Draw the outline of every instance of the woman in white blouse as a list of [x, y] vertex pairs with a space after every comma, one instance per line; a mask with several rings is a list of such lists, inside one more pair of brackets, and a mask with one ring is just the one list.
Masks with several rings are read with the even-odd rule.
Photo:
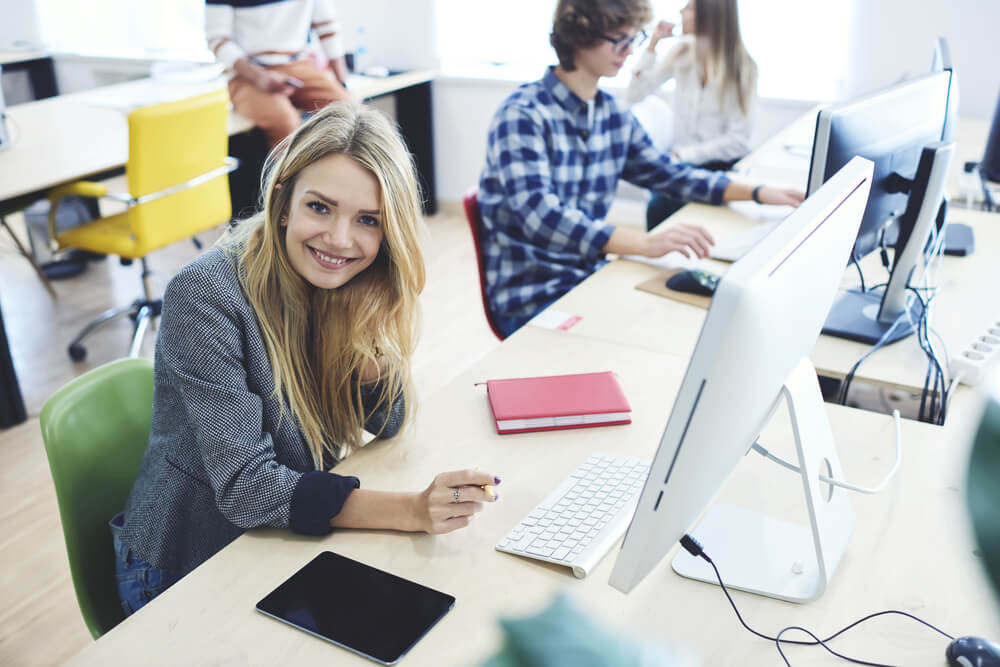
[[[739, 28], [737, 0], [690, 0], [682, 10], [682, 36], [670, 37], [676, 26], [666, 21], [660, 21], [647, 48], [641, 54], [625, 96], [627, 103], [635, 104], [657, 90], [671, 78], [676, 82], [672, 106], [674, 121], [672, 144], [669, 149], [672, 158], [711, 169], [725, 170], [749, 152], [753, 113], [756, 103], [757, 67], [743, 44]], [[683, 205], [654, 193], [647, 210], [647, 227], [652, 228]], [[662, 39], [669, 46], [658, 56], [655, 48]]]

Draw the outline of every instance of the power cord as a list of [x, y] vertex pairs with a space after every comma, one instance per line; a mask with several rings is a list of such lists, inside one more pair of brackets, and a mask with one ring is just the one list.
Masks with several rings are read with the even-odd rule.
[[[895, 667], [891, 665], [861, 660], [839, 653], [826, 644], [849, 630], [866, 621], [879, 616], [893, 614], [904, 616], [914, 620], [934, 630], [950, 640], [955, 638], [926, 621], [906, 612], [895, 610], [887, 610], [871, 614], [846, 626], [828, 637], [821, 639], [810, 631], [799, 626], [789, 626], [783, 629], [774, 637], [762, 633], [750, 627], [744, 620], [722, 578], [717, 566], [705, 552], [700, 543], [686, 533], [679, 542], [692, 556], [701, 558], [710, 564], [722, 589], [740, 622], [747, 631], [763, 639], [775, 642], [778, 652], [787, 667], [792, 667], [782, 648], [782, 643], [806, 646], [820, 645], [831, 654], [853, 663], [875, 667]], [[782, 635], [792, 630], [798, 630], [812, 637], [812, 641], [782, 639]]]
[[867, 292], [863, 272], [857, 257], [852, 248], [851, 259], [857, 271], [859, 277], [861, 290], [862, 293]]
[[[872, 495], [881, 492], [897, 472], [902, 459], [901, 442], [901, 420], [900, 413], [898, 408], [891, 413], [894, 419], [896, 458], [892, 467], [880, 484], [873, 488], [860, 487], [852, 484], [831, 478], [821, 474], [817, 476], [822, 482], [851, 491]], [[794, 472], [801, 472], [801, 468], [773, 454], [756, 441], [750, 448], [770, 460]]]

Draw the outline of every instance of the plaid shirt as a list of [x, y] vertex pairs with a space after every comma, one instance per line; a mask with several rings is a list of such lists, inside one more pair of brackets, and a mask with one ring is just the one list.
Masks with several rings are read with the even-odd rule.
[[619, 178], [680, 200], [720, 203], [729, 179], [722, 173], [703, 170], [676, 161], [658, 151], [635, 118], [610, 95], [600, 90], [594, 100], [593, 131], [588, 126], [587, 104], [560, 81], [551, 67], [541, 80], [521, 86], [505, 100], [493, 118], [488, 135], [486, 162], [479, 185], [478, 200], [483, 222], [483, 251], [485, 255], [487, 294], [493, 314], [518, 327], [606, 263], [603, 250], [615, 227], [603, 221], [615, 196]]

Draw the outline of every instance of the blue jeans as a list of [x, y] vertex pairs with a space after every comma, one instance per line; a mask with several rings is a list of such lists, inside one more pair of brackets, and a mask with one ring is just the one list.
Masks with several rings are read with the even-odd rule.
[[120, 601], [126, 617], [132, 614], [176, 582], [179, 578], [166, 570], [155, 568], [143, 559], [137, 557], [120, 539], [124, 518], [123, 513], [119, 513], [109, 523], [112, 535], [116, 557], [115, 567]]

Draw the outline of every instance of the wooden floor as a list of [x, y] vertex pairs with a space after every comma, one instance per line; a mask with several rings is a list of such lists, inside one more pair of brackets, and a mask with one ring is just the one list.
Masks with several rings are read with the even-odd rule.
[[[82, 325], [107, 308], [131, 302], [141, 291], [138, 264], [124, 268], [113, 258], [90, 264], [84, 275], [54, 284], [59, 298], [51, 299], [24, 258], [18, 254], [6, 234], [0, 231], [0, 296], [15, 364], [30, 417], [26, 423], [0, 432], [0, 555], [0, 665], [48, 665], [62, 662], [91, 641], [78, 610], [70, 578], [54, 492], [39, 431], [38, 414], [47, 397], [71, 378], [126, 353], [131, 332], [130, 321], [120, 320], [87, 341], [88, 357], [82, 364], [70, 361], [65, 350], [68, 342]], [[423, 297], [423, 333], [413, 364], [418, 397], [429, 395], [499, 344], [487, 326], [482, 310], [473, 247], [466, 223], [457, 204], [445, 207], [446, 211], [427, 219], [428, 234], [425, 249], [429, 278]], [[173, 273], [200, 252], [189, 242], [181, 242], [150, 256], [154, 290], [160, 294]], [[143, 356], [152, 357], [155, 333], [143, 345]], [[202, 239], [207, 249], [214, 239], [206, 233]], [[20, 219], [10, 221], [24, 230]]]

